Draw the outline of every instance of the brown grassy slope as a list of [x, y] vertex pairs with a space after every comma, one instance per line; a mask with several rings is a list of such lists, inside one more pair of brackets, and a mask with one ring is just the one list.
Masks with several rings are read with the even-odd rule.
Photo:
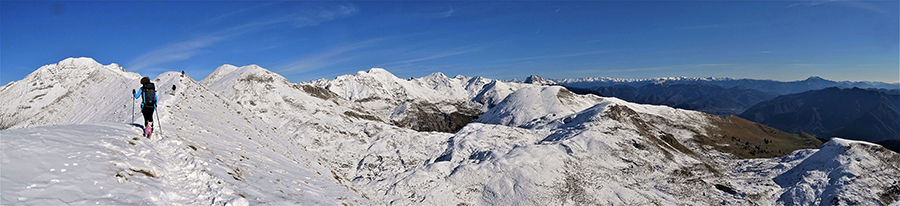
[[710, 121], [715, 126], [707, 129], [709, 136], [696, 135], [694, 139], [698, 143], [711, 146], [719, 151], [729, 153], [734, 155], [738, 158], [767, 158], [783, 156], [799, 149], [812, 149], [817, 148], [822, 145], [822, 142], [814, 137], [804, 133], [792, 134], [777, 129], [753, 122], [734, 116], [724, 117], [709, 115]]
[[666, 119], [638, 114], [625, 106], [613, 105], [605, 115], [610, 118], [621, 122], [633, 124], [638, 128], [637, 132], [649, 140], [650, 146], [659, 148], [667, 157], [671, 156], [670, 152], [677, 152], [693, 156], [697, 156], [704, 151], [694, 151], [686, 147], [671, 134], [655, 128], [659, 124], [668, 125], [678, 128], [692, 130], [695, 135], [692, 140], [701, 146], [707, 145], [715, 150], [725, 153], [733, 154], [735, 158], [768, 158], [782, 156], [799, 149], [812, 149], [820, 147], [822, 142], [806, 133], [792, 134], [760, 124], [749, 121], [735, 116], [727, 117], [706, 114], [705, 118], [712, 125], [704, 129], [706, 133], [695, 131], [688, 125], [692, 122], [673, 122]]

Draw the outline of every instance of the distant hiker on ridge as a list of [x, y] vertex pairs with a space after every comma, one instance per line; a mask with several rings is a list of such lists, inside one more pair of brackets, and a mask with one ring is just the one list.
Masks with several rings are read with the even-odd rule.
[[152, 126], [153, 120], [152, 116], [155, 110], [157, 105], [156, 103], [157, 97], [155, 89], [155, 85], [151, 81], [149, 77], [143, 77], [140, 81], [143, 86], [138, 91], [137, 93], [134, 89], [133, 92], [135, 99], [142, 97], [141, 110], [145, 120], [144, 129], [144, 136], [149, 137], [152, 133]]

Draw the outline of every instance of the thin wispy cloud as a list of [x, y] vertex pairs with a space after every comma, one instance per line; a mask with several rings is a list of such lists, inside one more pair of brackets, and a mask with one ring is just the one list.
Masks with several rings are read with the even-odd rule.
[[350, 16], [358, 12], [360, 10], [355, 5], [348, 3], [344, 3], [340, 4], [329, 4], [323, 5], [319, 4], [313, 5], [305, 5], [298, 10], [292, 15], [285, 16], [284, 21], [291, 22], [297, 27], [315, 26], [325, 22], [331, 21]]
[[[177, 42], [156, 48], [135, 58], [129, 62], [128, 66], [133, 70], [137, 71], [162, 64], [186, 60], [203, 53], [208, 52], [208, 48], [218, 43], [229, 40], [247, 34], [260, 32], [279, 25], [287, 25], [296, 28], [315, 26], [330, 21], [351, 16], [360, 10], [355, 5], [348, 3], [341, 3], [339, 4], [329, 4], [305, 5], [296, 11], [271, 18], [264, 18], [211, 32], [185, 41]], [[269, 4], [258, 6], [240, 10], [217, 17], [207, 22], [216, 21], [241, 14], [265, 6], [269, 6]]]
[[452, 5], [448, 11], [434, 13], [430, 15], [437, 18], [446, 18], [451, 17], [456, 10], [455, 11], [452, 7]]
[[831, 2], [834, 2], [834, 0], [828, 0], [826, 1], [817, 1], [803, 2], [791, 4], [785, 7], [786, 8], [791, 8], [801, 6], [807, 6], [807, 7], [811, 6], [815, 6]]
[[203, 36], [163, 46], [150, 51], [139, 56], [130, 61], [127, 65], [133, 70], [138, 71], [161, 64], [178, 61], [186, 60], [204, 52], [206, 48], [225, 39], [221, 37], [209, 36]]
[[291, 73], [289, 74], [307, 72], [327, 67], [333, 65], [344, 63], [357, 59], [359, 56], [349, 55], [355, 52], [375, 46], [376, 45], [385, 39], [375, 39], [332, 47], [320, 52], [315, 52], [314, 54], [301, 57], [294, 60], [279, 64], [274, 66], [274, 70], [279, 73]]
[[384, 66], [388, 66], [402, 64], [407, 64], [411, 63], [427, 61], [432, 60], [448, 57], [460, 55], [478, 51], [481, 49], [479, 48], [469, 48], [467, 49], [456, 49], [437, 53], [421, 57], [412, 59], [393, 62], [382, 65]]
[[797, 3], [791, 4], [785, 7], [785, 9], [789, 8], [802, 7], [810, 7], [822, 5], [826, 4], [831, 5], [836, 5], [841, 6], [858, 9], [870, 12], [882, 14], [889, 13], [888, 9], [886, 9], [873, 3], [861, 1], [846, 1], [830, 0], [825, 1], [814, 1]]
[[296, 11], [272, 17], [268, 17], [262, 18], [225, 29], [217, 33], [250, 33], [264, 30], [272, 26], [290, 25], [295, 28], [309, 27], [319, 25], [323, 23], [351, 16], [359, 11], [358, 7], [348, 2], [343, 4], [313, 5], [305, 5]]

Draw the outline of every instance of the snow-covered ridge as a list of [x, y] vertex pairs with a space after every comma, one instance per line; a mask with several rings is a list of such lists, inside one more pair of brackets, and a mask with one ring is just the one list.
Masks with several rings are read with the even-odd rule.
[[304, 84], [324, 88], [336, 94], [346, 100], [357, 103], [365, 111], [386, 122], [392, 122], [396, 125], [423, 131], [433, 131], [454, 132], [498, 103], [515, 90], [527, 87], [538, 87], [538, 85], [506, 82], [478, 77], [467, 77], [459, 75], [451, 78], [439, 72], [420, 78], [400, 79], [386, 70], [379, 68], [374, 68], [367, 71], [360, 71], [353, 75], [343, 75], [331, 80], [318, 80]]
[[[332, 91], [350, 101], [356, 101], [376, 99], [388, 99], [401, 102], [416, 100], [424, 100], [432, 103], [437, 102], [468, 101], [485, 92], [486, 85], [493, 84], [501, 84], [505, 87], [519, 88], [524, 86], [518, 83], [511, 83], [479, 77], [469, 77], [457, 75], [453, 78], [448, 77], [442, 73], [437, 72], [421, 78], [401, 79], [386, 70], [379, 68], [374, 68], [367, 71], [360, 71], [353, 75], [343, 75], [331, 80], [316, 80], [309, 83]], [[500, 92], [498, 98], [502, 99], [508, 93]]]
[[[200, 82], [170, 71], [154, 79], [160, 94], [156, 136], [148, 139], [139, 136], [139, 128], [129, 126], [131, 104], [81, 104], [53, 101], [46, 107], [88, 111], [107, 110], [112, 113], [90, 118], [86, 122], [40, 121], [2, 132], [2, 204], [95, 204], [226, 205], [289, 204], [360, 205], [379, 204], [406, 205], [588, 205], [619, 204], [706, 205], [718, 204], [741, 205], [821, 204], [836, 201], [849, 204], [884, 204], [900, 200], [900, 193], [890, 193], [900, 176], [898, 155], [879, 146], [837, 139], [817, 149], [800, 150], [783, 157], [740, 160], [730, 152], [716, 148], [768, 147], [761, 138], [732, 140], [748, 133], [764, 136], [785, 133], [759, 125], [736, 125], [732, 120], [699, 112], [626, 102], [616, 98], [574, 94], [558, 86], [544, 86], [434, 73], [422, 78], [400, 79], [384, 69], [374, 69], [329, 80], [295, 84], [262, 67], [224, 65]], [[437, 117], [451, 119], [467, 108], [485, 112], [473, 123], [468, 123], [454, 133], [418, 131], [398, 122], [427, 124]], [[137, 85], [122, 85], [122, 92], [74, 92], [70, 96], [100, 101], [121, 95]], [[93, 88], [116, 86], [115, 82], [85, 81], [81, 87]], [[49, 120], [65, 112], [57, 112], [38, 117]], [[27, 141], [39, 137], [50, 144]], [[35, 127], [63, 122], [65, 126]], [[16, 99], [1, 91], [0, 98]]]
[[139, 87], [140, 74], [128, 72], [116, 64], [102, 65], [89, 58], [81, 58], [68, 58], [57, 63], [43, 66], [21, 80], [12, 82], [0, 88], [0, 96], [4, 97], [5, 105], [0, 108], [0, 128], [19, 128], [31, 125], [64, 124], [92, 122], [102, 119], [118, 118], [122, 121], [126, 120], [121, 112], [105, 109], [114, 106], [125, 107], [132, 103], [130, 89]]
[[[105, 87], [122, 87], [119, 92], [78, 92], [68, 95], [78, 100], [94, 100], [93, 104], [71, 103], [67, 101], [58, 101], [48, 104], [47, 108], [64, 108], [77, 111], [70, 115], [62, 110], [53, 113], [77, 119], [74, 124], [67, 119], [55, 120], [53, 115], [36, 116], [44, 121], [35, 121], [28, 125], [16, 125], [24, 128], [0, 131], [4, 161], [2, 163], [2, 204], [105, 204], [200, 205], [298, 204], [302, 203], [336, 205], [345, 204], [371, 204], [331, 170], [326, 168], [292, 139], [286, 138], [272, 126], [243, 107], [221, 97], [207, 87], [177, 72], [166, 72], [153, 80], [157, 87], [159, 106], [154, 116], [156, 126], [153, 138], [140, 137], [141, 128], [130, 123], [143, 121], [141, 115], [130, 106], [122, 105], [112, 97], [125, 96], [128, 104], [135, 103], [127, 90], [139, 85], [120, 85], [116, 82], [99, 81], [77, 82], [78, 86], [95, 89]], [[83, 113], [99, 110], [101, 115]], [[115, 104], [103, 104], [104, 99]], [[129, 82], [137, 84], [137, 77]]]

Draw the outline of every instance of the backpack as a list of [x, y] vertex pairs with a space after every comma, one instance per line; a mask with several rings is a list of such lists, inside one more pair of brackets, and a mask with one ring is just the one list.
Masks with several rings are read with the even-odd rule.
[[142, 103], [143, 107], [147, 108], [151, 108], [155, 109], [156, 104], [155, 85], [152, 83], [147, 83], [149, 84], [144, 84], [142, 88], [141, 87], [142, 93]]

